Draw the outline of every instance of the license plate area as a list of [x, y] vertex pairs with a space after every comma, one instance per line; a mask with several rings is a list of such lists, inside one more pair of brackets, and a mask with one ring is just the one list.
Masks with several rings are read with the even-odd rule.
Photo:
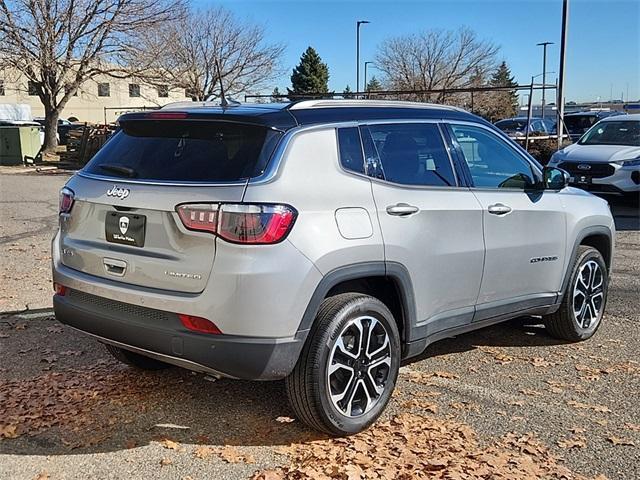
[[143, 247], [145, 242], [146, 216], [142, 215], [117, 212], [107, 212], [105, 223], [105, 237], [108, 242], [121, 244], [139, 247]]
[[570, 180], [570, 183], [582, 185], [587, 185], [592, 183], [592, 177], [588, 175], [583, 175], [577, 174], [573, 176], [572, 176]]

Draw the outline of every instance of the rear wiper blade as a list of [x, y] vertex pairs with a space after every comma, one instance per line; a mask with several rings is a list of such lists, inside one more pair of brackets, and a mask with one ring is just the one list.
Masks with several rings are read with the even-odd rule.
[[136, 171], [132, 168], [126, 166], [114, 164], [101, 164], [98, 168], [114, 173], [119, 174], [122, 176], [130, 178], [135, 178], [137, 175]]

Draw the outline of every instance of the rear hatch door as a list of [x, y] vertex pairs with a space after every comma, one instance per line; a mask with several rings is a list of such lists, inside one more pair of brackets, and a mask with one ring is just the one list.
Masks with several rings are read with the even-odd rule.
[[187, 203], [208, 204], [214, 212], [218, 203], [234, 203], [242, 200], [248, 179], [262, 173], [280, 136], [279, 132], [262, 126], [215, 121], [161, 120], [138, 120], [122, 123], [122, 128], [66, 186], [74, 192], [75, 201], [70, 213], [61, 215], [60, 256], [62, 263], [68, 267], [90, 275], [137, 286], [188, 293], [197, 293], [203, 291], [210, 276], [215, 255], [215, 238], [212, 234], [187, 230], [176, 212], [176, 206]]

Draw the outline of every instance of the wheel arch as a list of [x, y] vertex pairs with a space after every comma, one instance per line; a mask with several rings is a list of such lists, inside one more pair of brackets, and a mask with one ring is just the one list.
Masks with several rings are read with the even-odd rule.
[[393, 262], [376, 261], [361, 263], [340, 267], [326, 274], [319, 283], [310, 300], [301, 321], [298, 332], [306, 334], [310, 329], [322, 302], [326, 298], [340, 293], [353, 292], [367, 294], [375, 297], [387, 305], [397, 322], [402, 345], [410, 338], [409, 331], [415, 323], [416, 315], [415, 298], [410, 276], [408, 270], [403, 265]]
[[579, 232], [575, 239], [571, 255], [564, 274], [561, 293], [558, 297], [557, 303], [561, 302], [567, 289], [571, 274], [571, 270], [574, 264], [578, 254], [578, 250], [580, 246], [591, 246], [600, 252], [604, 259], [608, 271], [610, 271], [613, 259], [613, 233], [607, 226], [591, 226], [583, 229]]

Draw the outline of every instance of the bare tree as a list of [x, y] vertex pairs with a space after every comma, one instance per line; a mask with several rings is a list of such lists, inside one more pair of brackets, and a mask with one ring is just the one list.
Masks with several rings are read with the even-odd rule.
[[[379, 46], [376, 58], [376, 66], [385, 73], [387, 88], [391, 90], [426, 90], [445, 89], [468, 86], [475, 72], [491, 70], [495, 64], [498, 47], [488, 41], [480, 40], [474, 32], [466, 27], [455, 31], [432, 30], [388, 39]], [[446, 94], [442, 93], [437, 95], [419, 95], [414, 98], [418, 100], [443, 102], [447, 100]]]
[[220, 78], [223, 84], [225, 95], [234, 95], [259, 92], [280, 74], [279, 63], [285, 46], [265, 43], [265, 32], [264, 27], [242, 23], [229, 11], [219, 7], [200, 11], [193, 11], [182, 20], [161, 31], [152, 31], [145, 39], [139, 50], [133, 54], [130, 60], [133, 65], [145, 65], [145, 80], [149, 83], [168, 83], [173, 88], [177, 87], [184, 88], [195, 101], [220, 96]]
[[127, 76], [136, 73], [123, 68], [119, 61], [122, 55], [134, 47], [141, 31], [157, 28], [183, 11], [182, 0], [0, 0], [0, 67], [14, 69], [27, 79], [44, 106], [45, 116], [45, 149], [50, 150], [57, 146], [56, 133], [59, 116], [70, 98], [75, 94], [82, 83], [99, 75]]

